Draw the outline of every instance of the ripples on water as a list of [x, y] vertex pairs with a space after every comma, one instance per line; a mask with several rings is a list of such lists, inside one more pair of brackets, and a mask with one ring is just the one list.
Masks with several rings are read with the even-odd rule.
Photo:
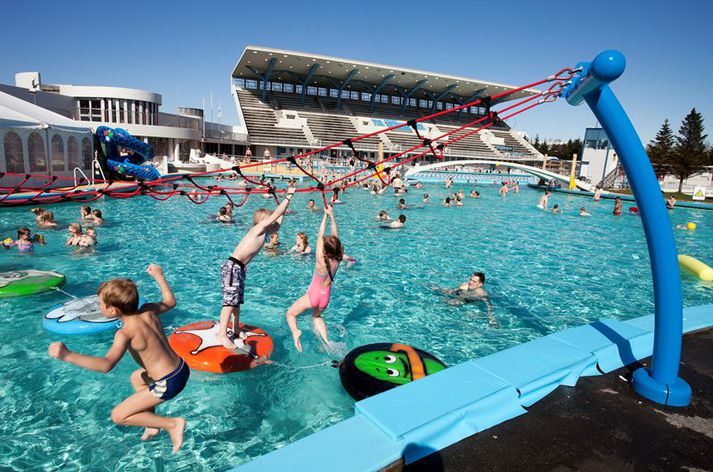
[[[347, 253], [360, 260], [353, 268], [339, 270], [326, 318], [332, 338], [351, 349], [367, 343], [400, 341], [428, 350], [450, 365], [483, 356], [555, 331], [607, 317], [626, 319], [653, 312], [649, 259], [639, 217], [612, 217], [612, 204], [556, 194], [550, 200], [564, 208], [565, 215], [553, 215], [534, 208], [540, 193], [526, 189], [501, 200], [495, 187], [481, 187], [481, 200], [466, 198], [463, 208], [442, 208], [439, 204], [448, 191], [428, 185], [422, 192], [411, 191], [406, 201], [421, 206], [421, 193], [431, 193], [430, 205], [406, 210], [407, 227], [399, 231], [383, 231], [373, 219], [380, 208], [398, 217], [397, 199], [390, 195], [373, 196], [363, 191], [349, 191], [335, 211]], [[340, 386], [337, 371], [328, 367], [294, 371], [270, 365], [249, 372], [220, 376], [195, 371], [184, 393], [158, 409], [162, 414], [186, 416], [189, 425], [183, 450], [171, 458], [168, 437], [142, 444], [138, 428], [116, 428], [108, 418], [112, 407], [132, 392], [128, 377], [135, 366], [128, 356], [107, 376], [48, 359], [47, 344], [58, 338], [42, 329], [41, 316], [66, 296], [54, 293], [0, 301], [0, 467], [18, 470], [57, 469], [188, 470], [220, 470], [254, 458], [352, 415], [353, 402]], [[67, 291], [79, 297], [93, 293], [100, 282], [113, 277], [132, 277], [149, 300], [160, 293], [144, 270], [150, 261], [162, 264], [178, 299], [178, 308], [164, 317], [167, 329], [218, 316], [221, 303], [219, 267], [250, 224], [251, 211], [270, 202], [256, 197], [236, 211], [237, 225], [220, 225], [207, 218], [226, 202], [216, 198], [201, 206], [175, 198], [162, 203], [145, 197], [126, 200], [107, 200], [94, 205], [106, 214], [107, 226], [99, 228], [97, 253], [74, 258], [64, 245], [67, 223], [77, 220], [80, 205], [57, 205], [52, 208], [63, 230], [42, 230], [50, 243], [29, 257], [5, 250], [0, 256], [0, 271], [27, 268], [61, 271], [68, 277]], [[249, 266], [242, 320], [264, 327], [275, 339], [274, 361], [292, 365], [316, 364], [328, 358], [309, 328], [309, 315], [302, 316], [304, 354], [295, 353], [283, 315], [287, 307], [308, 288], [314, 259], [285, 257], [257, 257]], [[672, 225], [696, 222], [696, 231], [675, 231], [678, 251], [713, 262], [713, 211], [677, 209], [671, 213]], [[451, 306], [437, 288], [457, 286], [475, 270], [485, 271], [500, 329], [490, 327], [483, 303]], [[296, 232], [307, 231], [312, 247], [322, 213], [306, 211], [307, 195], [297, 195], [291, 206], [298, 213], [287, 216], [280, 234], [283, 247], [292, 247]], [[111, 333], [94, 336], [61, 338], [75, 351], [102, 355], [113, 341]], [[18, 226], [34, 222], [28, 207], [0, 210], [0, 237], [13, 236]], [[713, 289], [689, 276], [683, 276], [684, 306], [712, 303]], [[579, 206], [586, 206], [592, 218], [577, 217]]]

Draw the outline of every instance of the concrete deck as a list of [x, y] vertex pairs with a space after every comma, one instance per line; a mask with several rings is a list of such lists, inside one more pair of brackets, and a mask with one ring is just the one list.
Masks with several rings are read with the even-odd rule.
[[[685, 335], [683, 345], [681, 375], [693, 388], [692, 404], [685, 408], [669, 408], [650, 402], [635, 394], [628, 383], [631, 374], [640, 364], [631, 365], [605, 375], [581, 378], [575, 387], [560, 387], [528, 409], [529, 413], [486, 430], [404, 467], [399, 463], [391, 464], [388, 471], [405, 470], [409, 472], [458, 471], [617, 471], [660, 470], [713, 471], [713, 329]], [[650, 358], [641, 363], [648, 366]]]

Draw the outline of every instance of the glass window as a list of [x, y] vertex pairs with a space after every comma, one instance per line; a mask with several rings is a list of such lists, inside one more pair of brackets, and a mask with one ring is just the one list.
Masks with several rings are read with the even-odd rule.
[[387, 104], [389, 103], [389, 98], [391, 98], [387, 95], [383, 95], [382, 93], [381, 99], [382, 97], [381, 102]]
[[125, 100], [118, 100], [117, 99], [116, 104], [118, 106], [119, 114], [119, 122], [122, 123], [126, 123], [126, 116], [125, 112], [126, 102]]
[[295, 88], [295, 93], [300, 94], [303, 92], [303, 86], [301, 85], [296, 85]]
[[77, 140], [73, 137], [69, 137], [67, 141], [68, 167], [68, 168], [72, 170], [77, 167], [81, 167], [80, 155], [79, 146]]
[[399, 105], [401, 104], [401, 100], [400, 97], [396, 96], [392, 96], [392, 101], [391, 99], [392, 104]]
[[435, 107], [439, 110], [442, 110], [443, 108], [443, 102], [439, 102], [441, 101], [437, 102], [437, 106]]
[[415, 107], [417, 106], [417, 102], [415, 98], [410, 98], [409, 101], [409, 105], [413, 107]]
[[240, 78], [236, 78], [238, 79], [234, 79], [234, 82], [237, 87], [245, 87], [245, 80]]
[[51, 151], [52, 171], [65, 171], [64, 156], [64, 144], [63, 140], [61, 136], [55, 133], [51, 140]]
[[353, 91], [351, 91], [350, 94], [350, 99], [355, 100], [359, 100], [359, 92]]
[[293, 84], [286, 83], [283, 88], [284, 90], [284, 92], [290, 93], [294, 93], [294, 88]]
[[85, 169], [92, 169], [92, 162], [93, 158], [92, 153], [92, 145], [90, 139], [86, 137], [82, 139], [82, 159]]
[[272, 90], [275, 91], [282, 92], [283, 90], [283, 85], [282, 83], [274, 82], [272, 84]]
[[327, 95], [327, 89], [322, 87], [319, 87], [318, 90], [318, 95], [321, 96], [326, 97]]
[[445, 106], [447, 110], [449, 110], [453, 108], [453, 104], [451, 103], [446, 103]]
[[28, 149], [30, 172], [47, 172], [47, 167], [46, 156], [44, 142], [43, 138], [37, 133], [31, 133], [28, 139]]
[[308, 86], [307, 89], [307, 94], [310, 95], [317, 95], [317, 87], [312, 86]]
[[371, 99], [371, 94], [369, 93], [361, 93], [361, 100], [364, 101], [370, 101]]
[[329, 89], [329, 96], [333, 98], [338, 98], [339, 94], [339, 90], [335, 89]]
[[6, 172], [15, 173], [25, 173], [24, 166], [24, 162], [22, 145], [22, 141], [18, 134], [9, 131], [4, 138], [4, 152], [6, 164]]
[[344, 99], [349, 99], [350, 97], [350, 92], [347, 90], [343, 90], [341, 93], [341, 97]]

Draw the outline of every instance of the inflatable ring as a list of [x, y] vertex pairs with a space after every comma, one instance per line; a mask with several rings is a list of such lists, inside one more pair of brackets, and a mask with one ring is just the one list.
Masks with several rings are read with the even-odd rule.
[[64, 275], [56, 272], [49, 271], [27, 270], [22, 271], [4, 272], [0, 273], [0, 298], [4, 298], [31, 295], [46, 292], [62, 286], [66, 283], [66, 279]]
[[[44, 316], [43, 321], [44, 328], [52, 332], [60, 334], [91, 334], [119, 329], [122, 325], [121, 321], [115, 318], [111, 319], [104, 316], [99, 309], [99, 302], [97, 294], [90, 296], [74, 299], [55, 306]], [[139, 301], [140, 308], [145, 302], [141, 297]]]
[[[235, 350], [227, 350], [216, 338], [218, 331], [218, 323], [214, 321], [200, 321], [179, 328], [169, 336], [169, 343], [171, 347], [188, 365], [192, 369], [216, 373], [227, 373], [247, 370], [257, 366], [256, 359], [269, 357], [273, 350], [273, 339], [260, 328], [240, 323], [240, 327], [247, 336], [245, 339], [234, 339], [234, 343], [239, 347]], [[229, 335], [232, 330], [229, 325]]]
[[446, 368], [445, 364], [434, 356], [422, 350], [406, 345], [395, 343], [377, 343], [359, 347], [349, 352], [340, 364], [339, 369], [340, 379], [344, 388], [351, 397], [358, 401], [363, 399], [438, 372]]

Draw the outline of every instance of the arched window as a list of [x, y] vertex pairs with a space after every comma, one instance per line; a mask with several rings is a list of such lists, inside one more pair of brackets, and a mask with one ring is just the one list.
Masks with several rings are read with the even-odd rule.
[[25, 173], [24, 164], [22, 141], [18, 134], [9, 131], [4, 138], [4, 152], [6, 164], [6, 172], [15, 173]]
[[81, 167], [81, 164], [79, 146], [77, 140], [73, 137], [69, 137], [67, 142], [68, 164], [68, 169], [73, 170], [77, 167]]
[[93, 159], [92, 150], [92, 145], [90, 139], [85, 137], [82, 141], [82, 152], [83, 168], [92, 170], [92, 163]]
[[47, 168], [46, 155], [43, 137], [37, 133], [31, 133], [28, 139], [28, 150], [30, 170], [31, 173], [38, 172], [46, 172]]
[[64, 144], [63, 140], [61, 136], [55, 133], [51, 140], [51, 151], [52, 171], [65, 171], [64, 152]]

